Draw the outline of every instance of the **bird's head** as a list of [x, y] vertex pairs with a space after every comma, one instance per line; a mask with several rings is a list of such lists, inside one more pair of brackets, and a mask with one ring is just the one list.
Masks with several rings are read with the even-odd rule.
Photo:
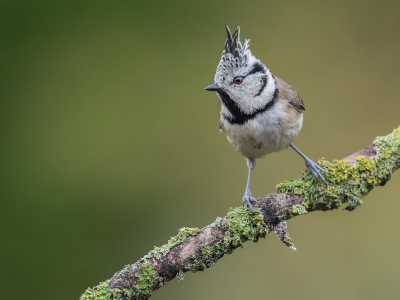
[[244, 114], [251, 114], [264, 106], [273, 99], [276, 88], [275, 80], [269, 69], [259, 60], [252, 54], [249, 48], [249, 40], [246, 40], [243, 45], [240, 40], [240, 27], [238, 27], [232, 36], [228, 26], [226, 26], [227, 37], [222, 54], [221, 58], [214, 76], [214, 83], [206, 87], [205, 90], [212, 91], [216, 91], [223, 105], [232, 107], [228, 111], [236, 108], [240, 112]]

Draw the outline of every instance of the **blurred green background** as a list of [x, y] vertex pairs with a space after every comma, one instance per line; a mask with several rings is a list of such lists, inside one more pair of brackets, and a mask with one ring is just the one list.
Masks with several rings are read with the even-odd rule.
[[[277, 75], [294, 86], [303, 98], [307, 108], [303, 129], [295, 144], [311, 158], [339, 159], [371, 143], [376, 136], [388, 134], [400, 124], [400, 1], [158, 1], [71, 1], [0, 1], [0, 178], [0, 228], [1, 232], [0, 279], [2, 299], [78, 299], [85, 289], [109, 278], [128, 263], [133, 263], [156, 245], [162, 245], [183, 226], [202, 227], [225, 214], [230, 206], [240, 206], [247, 174], [245, 160], [234, 151], [218, 128], [219, 102], [216, 96], [202, 89], [212, 81], [225, 39], [224, 24], [242, 27], [242, 39], [251, 38], [251, 51]], [[289, 230], [298, 251], [292, 252], [271, 234], [257, 244], [249, 243], [203, 273], [187, 274], [183, 282], [174, 281], [155, 293], [152, 299], [243, 299], [247, 297], [273, 299], [398, 299], [400, 294], [399, 275], [400, 175], [396, 174], [384, 188], [376, 188], [365, 200], [365, 206], [354, 211], [317, 212], [289, 221]], [[252, 193], [258, 197], [274, 191], [275, 185], [285, 179], [296, 178], [304, 168], [303, 160], [291, 149], [259, 160], [252, 180]]]

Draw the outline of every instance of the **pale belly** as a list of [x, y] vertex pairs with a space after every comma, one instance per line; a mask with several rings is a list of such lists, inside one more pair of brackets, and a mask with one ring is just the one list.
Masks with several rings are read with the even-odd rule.
[[263, 115], [260, 115], [244, 124], [240, 125], [236, 124], [230, 124], [228, 121], [220, 119], [228, 140], [235, 149], [237, 151], [246, 157], [255, 159], [270, 153], [280, 151], [288, 147], [297, 136], [301, 130], [303, 118], [302, 113], [301, 113], [293, 109], [293, 114], [287, 115], [283, 118], [277, 118], [273, 112], [267, 112]]

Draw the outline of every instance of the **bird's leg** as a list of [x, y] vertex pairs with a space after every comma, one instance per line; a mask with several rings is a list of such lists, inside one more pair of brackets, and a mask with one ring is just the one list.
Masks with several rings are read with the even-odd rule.
[[290, 147], [294, 149], [304, 160], [307, 167], [314, 176], [316, 178], [320, 178], [327, 186], [327, 183], [325, 179], [321, 173], [322, 172], [328, 173], [328, 171], [327, 171], [315, 163], [310, 159], [306, 156], [298, 149], [292, 144], [290, 144]]
[[246, 188], [243, 198], [243, 206], [248, 206], [251, 211], [254, 212], [251, 202], [253, 202], [257, 203], [256, 199], [252, 196], [250, 189], [250, 184], [252, 172], [254, 168], [256, 163], [254, 159], [246, 158], [247, 163], [248, 167], [248, 177], [247, 181]]

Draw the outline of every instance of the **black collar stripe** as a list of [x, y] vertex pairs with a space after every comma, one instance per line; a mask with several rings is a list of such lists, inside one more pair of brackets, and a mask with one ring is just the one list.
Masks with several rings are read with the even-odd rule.
[[223, 113], [223, 116], [229, 123], [234, 124], [240, 124], [238, 125], [244, 124], [250, 120], [255, 118], [257, 115], [262, 113], [272, 108], [276, 102], [277, 96], [279, 92], [277, 88], [275, 90], [273, 99], [270, 101], [263, 107], [257, 110], [250, 114], [246, 114], [241, 111], [238, 106], [236, 102], [231, 99], [228, 94], [222, 91], [218, 91], [217, 93], [219, 97], [231, 114], [231, 117]]

